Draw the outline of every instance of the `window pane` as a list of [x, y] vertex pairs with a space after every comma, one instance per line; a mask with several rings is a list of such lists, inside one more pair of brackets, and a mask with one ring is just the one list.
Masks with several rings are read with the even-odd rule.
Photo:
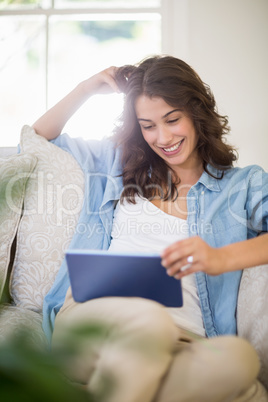
[[141, 7], [145, 8], [150, 7], [160, 7], [161, 0], [55, 0], [55, 7], [68, 7], [77, 8], [81, 7], [96, 8], [108, 7], [112, 8], [114, 7], [129, 8]]
[[16, 9], [35, 8], [39, 7], [44, 8], [49, 7], [51, 4], [51, 0], [0, 0], [0, 9]]
[[[145, 15], [128, 15], [118, 16], [110, 15], [109, 20], [106, 14], [101, 18], [94, 20], [79, 16], [75, 19], [52, 17], [50, 26], [49, 77], [49, 106], [53, 104], [70, 90], [79, 82], [97, 72], [112, 65], [117, 66], [136, 63], [148, 55], [159, 53], [161, 49], [160, 26], [161, 21], [159, 14], [150, 14], [150, 19]], [[69, 122], [65, 129], [73, 136], [82, 136], [90, 138], [95, 138], [112, 133], [114, 117], [121, 112], [123, 98], [119, 95], [107, 95], [93, 98], [84, 105]]]
[[0, 105], [0, 146], [7, 146], [16, 145], [19, 141], [20, 130], [23, 124], [31, 124], [38, 115], [44, 111], [45, 105], [45, 64], [44, 60], [45, 50], [45, 37], [44, 30], [45, 22], [44, 18], [38, 17], [1, 17], [0, 32], [0, 52], [1, 56], [0, 67], [0, 86], [1, 90]]

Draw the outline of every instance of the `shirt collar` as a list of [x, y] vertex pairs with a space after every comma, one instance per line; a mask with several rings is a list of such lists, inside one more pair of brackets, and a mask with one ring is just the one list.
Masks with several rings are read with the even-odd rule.
[[212, 191], [219, 192], [221, 191], [220, 182], [221, 176], [222, 178], [223, 171], [215, 168], [210, 165], [207, 165], [207, 169], [212, 175], [212, 176], [205, 171], [202, 174], [196, 185], [199, 183], [203, 184], [206, 188]]

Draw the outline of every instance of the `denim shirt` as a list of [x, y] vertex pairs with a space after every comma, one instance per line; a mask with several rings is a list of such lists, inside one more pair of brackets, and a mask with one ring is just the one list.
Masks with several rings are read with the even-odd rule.
[[[258, 166], [253, 165], [245, 168], [232, 168], [226, 171], [222, 177], [222, 172], [209, 166], [210, 175], [205, 171], [196, 184], [191, 187], [187, 196], [188, 221], [190, 236], [201, 236], [211, 247], [220, 247], [250, 238], [255, 237], [268, 229], [268, 175]], [[108, 249], [110, 242], [115, 201], [119, 199], [123, 187], [120, 175], [121, 171], [120, 151], [109, 138], [101, 141], [85, 141], [81, 139], [72, 139], [65, 134], [52, 141], [58, 146], [72, 154], [80, 165], [85, 175], [85, 200], [73, 238], [69, 247], [74, 248]], [[208, 337], [226, 334], [236, 334], [236, 308], [239, 287], [242, 271], [235, 271], [215, 276], [210, 276], [201, 272], [195, 274], [206, 333]], [[65, 260], [64, 260], [54, 283], [44, 300], [43, 311], [43, 328], [50, 341], [56, 315], [63, 304], [67, 290], [70, 284]]]

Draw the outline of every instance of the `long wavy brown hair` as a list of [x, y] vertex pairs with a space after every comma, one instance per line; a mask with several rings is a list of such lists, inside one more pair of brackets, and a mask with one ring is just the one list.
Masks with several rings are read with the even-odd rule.
[[155, 56], [146, 59], [136, 65], [127, 65], [118, 69], [115, 77], [120, 89], [125, 95], [124, 109], [114, 134], [115, 143], [122, 148], [123, 180], [124, 188], [122, 198], [126, 197], [129, 202], [135, 202], [133, 197], [137, 194], [149, 199], [160, 195], [164, 200], [175, 199], [177, 195], [176, 188], [180, 181], [173, 169], [151, 149], [144, 139], [136, 116], [135, 107], [136, 101], [139, 96], [144, 95], [150, 98], [160, 97], [171, 106], [183, 110], [193, 122], [198, 139], [197, 148], [200, 157], [203, 162], [204, 169], [209, 175], [208, 165], [220, 169], [222, 173], [218, 178], [222, 178], [225, 170], [231, 167], [237, 158], [235, 149], [224, 141], [224, 137], [229, 131], [228, 118], [218, 113], [214, 97], [208, 85], [203, 82], [198, 75], [188, 64], [181, 60], [170, 56]]

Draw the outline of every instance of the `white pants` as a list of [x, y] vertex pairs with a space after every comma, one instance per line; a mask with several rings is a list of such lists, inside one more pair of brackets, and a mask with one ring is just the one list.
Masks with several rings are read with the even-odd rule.
[[256, 379], [259, 369], [259, 361], [255, 351], [248, 342], [237, 337], [227, 336], [208, 339], [184, 332], [176, 327], [172, 319], [164, 307], [155, 302], [138, 298], [101, 298], [80, 304], [74, 302], [69, 291], [64, 305], [56, 317], [52, 346], [62, 342], [69, 332], [80, 325], [99, 324], [104, 330], [95, 337], [91, 335], [79, 339], [78, 353], [66, 366], [66, 375], [74, 381], [85, 384], [91, 392], [97, 396], [106, 391], [105, 385], [109, 385], [107, 394], [102, 400], [106, 402], [167, 402], [196, 401], [200, 402], [235, 401], [255, 400], [249, 397], [250, 387]]

